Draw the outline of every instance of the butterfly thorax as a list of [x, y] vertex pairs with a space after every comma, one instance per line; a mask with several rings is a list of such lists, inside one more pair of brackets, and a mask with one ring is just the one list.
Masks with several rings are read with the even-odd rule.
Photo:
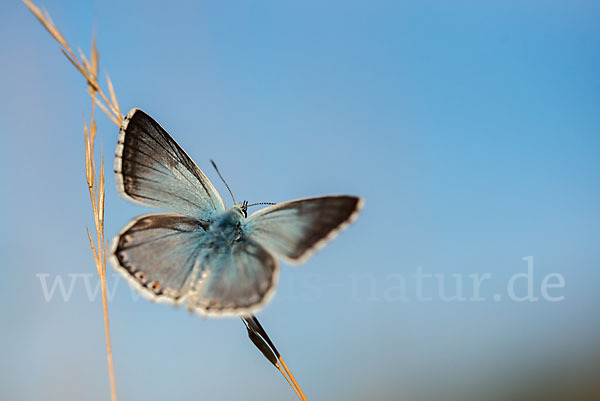
[[229, 210], [223, 213], [216, 219], [214, 223], [210, 225], [209, 234], [211, 236], [215, 246], [223, 245], [227, 245], [239, 239], [242, 234], [241, 225], [241, 221], [245, 218], [240, 208], [236, 205]]

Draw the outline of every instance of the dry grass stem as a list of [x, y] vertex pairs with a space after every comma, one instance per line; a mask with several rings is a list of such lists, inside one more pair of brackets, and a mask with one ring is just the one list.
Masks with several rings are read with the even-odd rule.
[[98, 173], [96, 162], [95, 144], [97, 129], [95, 118], [95, 107], [97, 103], [101, 109], [119, 128], [123, 119], [120, 112], [112, 83], [107, 77], [108, 86], [111, 99], [109, 100], [98, 83], [99, 55], [94, 36], [91, 47], [91, 54], [89, 61], [82, 51], [78, 48], [79, 58], [75, 54], [46, 11], [42, 11], [30, 0], [23, 0], [27, 7], [61, 46], [61, 50], [66, 57], [87, 80], [88, 90], [92, 100], [92, 106], [89, 124], [84, 120], [85, 158], [85, 167], [86, 177], [94, 219], [95, 233], [95, 239], [87, 228], [87, 233], [95, 264], [101, 285], [102, 301], [106, 346], [111, 396], [112, 401], [117, 401], [116, 388], [109, 326], [106, 285], [106, 270], [108, 243], [104, 236], [104, 215], [105, 183], [103, 155], [101, 150], [100, 157], [100, 168]]
[[286, 365], [277, 349], [254, 314], [249, 316], [241, 318], [247, 330], [249, 338], [270, 363], [275, 366], [293, 389], [301, 401], [307, 401], [307, 399], [291, 372]]
[[108, 243], [104, 236], [104, 210], [105, 188], [103, 153], [101, 150], [100, 159], [100, 165], [99, 176], [95, 160], [95, 143], [97, 127], [94, 117], [95, 106], [96, 102], [92, 102], [92, 110], [89, 125], [84, 121], [85, 155], [85, 163], [86, 177], [94, 219], [95, 231], [95, 242], [88, 228], [87, 232], [101, 286], [107, 358], [111, 395], [112, 401], [117, 401], [116, 389], [108, 315], [106, 285], [106, 270]]
[[298, 388], [296, 388], [290, 379], [286, 374], [279, 364], [276, 364], [275, 366], [286, 380], [290, 386], [294, 390], [296, 394], [299, 398], [300, 400], [304, 401], [301, 394], [298, 390]]
[[[50, 34], [60, 45], [63, 53], [67, 58], [84, 77], [87, 81], [90, 95], [105, 113], [119, 128], [123, 118], [118, 106], [112, 85], [112, 83], [109, 83], [109, 88], [111, 100], [109, 99], [101, 88], [98, 81], [98, 68], [99, 58], [95, 38], [92, 42], [91, 58], [89, 62], [79, 49], [79, 59], [55, 25], [50, 16], [45, 10], [41, 10], [30, 0], [23, 0], [24, 3]], [[101, 99], [96, 98], [96, 92]]]
[[289, 376], [293, 384], [294, 385], [292, 385], [300, 399], [303, 401], [307, 401], [307, 399], [299, 385], [283, 360], [281, 356], [278, 357], [279, 361], [285, 371]]

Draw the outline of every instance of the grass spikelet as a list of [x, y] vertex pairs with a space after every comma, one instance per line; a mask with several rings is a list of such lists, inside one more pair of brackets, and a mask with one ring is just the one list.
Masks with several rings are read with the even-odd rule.
[[108, 88], [112, 103], [118, 114], [118, 115], [122, 115], [119, 106], [114, 89], [112, 82], [108, 73], [105, 70], [105, 74]]
[[86, 179], [94, 218], [95, 235], [94, 238], [87, 228], [87, 233], [97, 273], [100, 278], [107, 358], [111, 397], [112, 401], [117, 401], [116, 388], [109, 325], [107, 302], [106, 279], [106, 270], [108, 243], [104, 236], [104, 216], [105, 182], [103, 154], [102, 149], [100, 155], [100, 169], [98, 173], [95, 158], [95, 144], [97, 129], [95, 118], [95, 109], [97, 103], [101, 109], [119, 128], [123, 118], [120, 112], [112, 84], [109, 80], [110, 101], [103, 92], [98, 82], [99, 58], [95, 37], [92, 38], [91, 53], [89, 61], [79, 48], [79, 59], [75, 54], [46, 11], [42, 11], [30, 0], [22, 0], [25, 4], [51, 35], [61, 45], [61, 51], [74, 66], [86, 79], [92, 102], [91, 113], [89, 123], [84, 120], [83, 128], [84, 132], [84, 147]]
[[[30, 0], [22, 0], [28, 8], [46, 29], [55, 40], [60, 44], [62, 52], [78, 71], [83, 75], [87, 82], [88, 86], [88, 90], [95, 103], [99, 104], [102, 110], [116, 125], [120, 127], [123, 117], [116, 102], [116, 97], [110, 83], [111, 99], [110, 101], [98, 83], [98, 77], [99, 55], [94, 37], [92, 43], [90, 62], [79, 49], [79, 59], [56, 26], [47, 12], [41, 10]], [[100, 95], [100, 99], [96, 98], [96, 94]]]
[[103, 153], [101, 150], [100, 159], [100, 170], [98, 175], [98, 173], [95, 161], [95, 143], [97, 127], [94, 118], [95, 102], [92, 102], [92, 110], [89, 125], [84, 122], [85, 154], [85, 163], [86, 177], [94, 220], [95, 230], [95, 242], [88, 228], [87, 231], [89, 241], [98, 275], [100, 279], [106, 344], [107, 361], [108, 365], [111, 394], [111, 400], [117, 401], [116, 389], [108, 316], [106, 285], [106, 259], [108, 244], [104, 236], [104, 210], [105, 188]]

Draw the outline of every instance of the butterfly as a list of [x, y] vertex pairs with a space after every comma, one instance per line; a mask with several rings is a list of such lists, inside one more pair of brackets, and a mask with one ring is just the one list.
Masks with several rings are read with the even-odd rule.
[[248, 202], [236, 203], [228, 210], [213, 184], [176, 142], [156, 121], [139, 109], [132, 109], [124, 119], [119, 134], [114, 166], [118, 193], [129, 200], [169, 212], [146, 214], [135, 218], [113, 239], [109, 257], [115, 269], [149, 299], [178, 305], [185, 301], [187, 309], [205, 316], [246, 316], [254, 313], [267, 303], [273, 294], [279, 273], [278, 257], [292, 264], [303, 263], [315, 251], [354, 221], [362, 207], [363, 199], [352, 196], [327, 196], [295, 200], [266, 207], [248, 216]]

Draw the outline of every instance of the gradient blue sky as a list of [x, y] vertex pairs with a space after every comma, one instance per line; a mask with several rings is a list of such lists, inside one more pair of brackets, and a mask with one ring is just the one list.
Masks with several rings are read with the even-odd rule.
[[[259, 316], [311, 399], [424, 400], [474, 390], [476, 383], [508, 383], [510, 377], [561, 360], [579, 360], [598, 351], [600, 195], [600, 7], [593, 1], [253, 2], [206, 2], [110, 1], [70, 2], [45, 0], [43, 4], [70, 42], [87, 52], [95, 19], [102, 66], [111, 74], [123, 112], [139, 106], [167, 128], [227, 197], [208, 161], [215, 158], [238, 199], [275, 202], [329, 193], [357, 194], [366, 197], [366, 208], [357, 223], [301, 268], [283, 267], [277, 295]], [[58, 51], [58, 46], [19, 1], [0, 4], [0, 182], [0, 259], [3, 272], [0, 395], [4, 399], [107, 400], [108, 390], [100, 302], [89, 302], [82, 281], [75, 286], [70, 303], [56, 297], [45, 303], [38, 274], [61, 275], [95, 273], [84, 228], [92, 224], [83, 166], [82, 115], [91, 109], [83, 81]], [[206, 320], [171, 307], [132, 300], [125, 282], [120, 282], [109, 306], [119, 395], [123, 400], [294, 399], [294, 393], [248, 341], [239, 320]], [[419, 303], [412, 275], [420, 265], [425, 273], [464, 275], [466, 296], [471, 296], [469, 274], [492, 274], [481, 290], [485, 302], [442, 302], [432, 281], [423, 290], [435, 299]], [[546, 273], [561, 273], [567, 285], [551, 293], [566, 296], [563, 302], [512, 302], [505, 291], [511, 275], [526, 271], [528, 255], [534, 255], [535, 296]], [[134, 216], [147, 211], [116, 196], [113, 174], [107, 174], [106, 231], [111, 238]], [[118, 129], [101, 115], [97, 117], [107, 165], [111, 166]], [[408, 301], [391, 301], [386, 295], [399, 274], [405, 276]]]

